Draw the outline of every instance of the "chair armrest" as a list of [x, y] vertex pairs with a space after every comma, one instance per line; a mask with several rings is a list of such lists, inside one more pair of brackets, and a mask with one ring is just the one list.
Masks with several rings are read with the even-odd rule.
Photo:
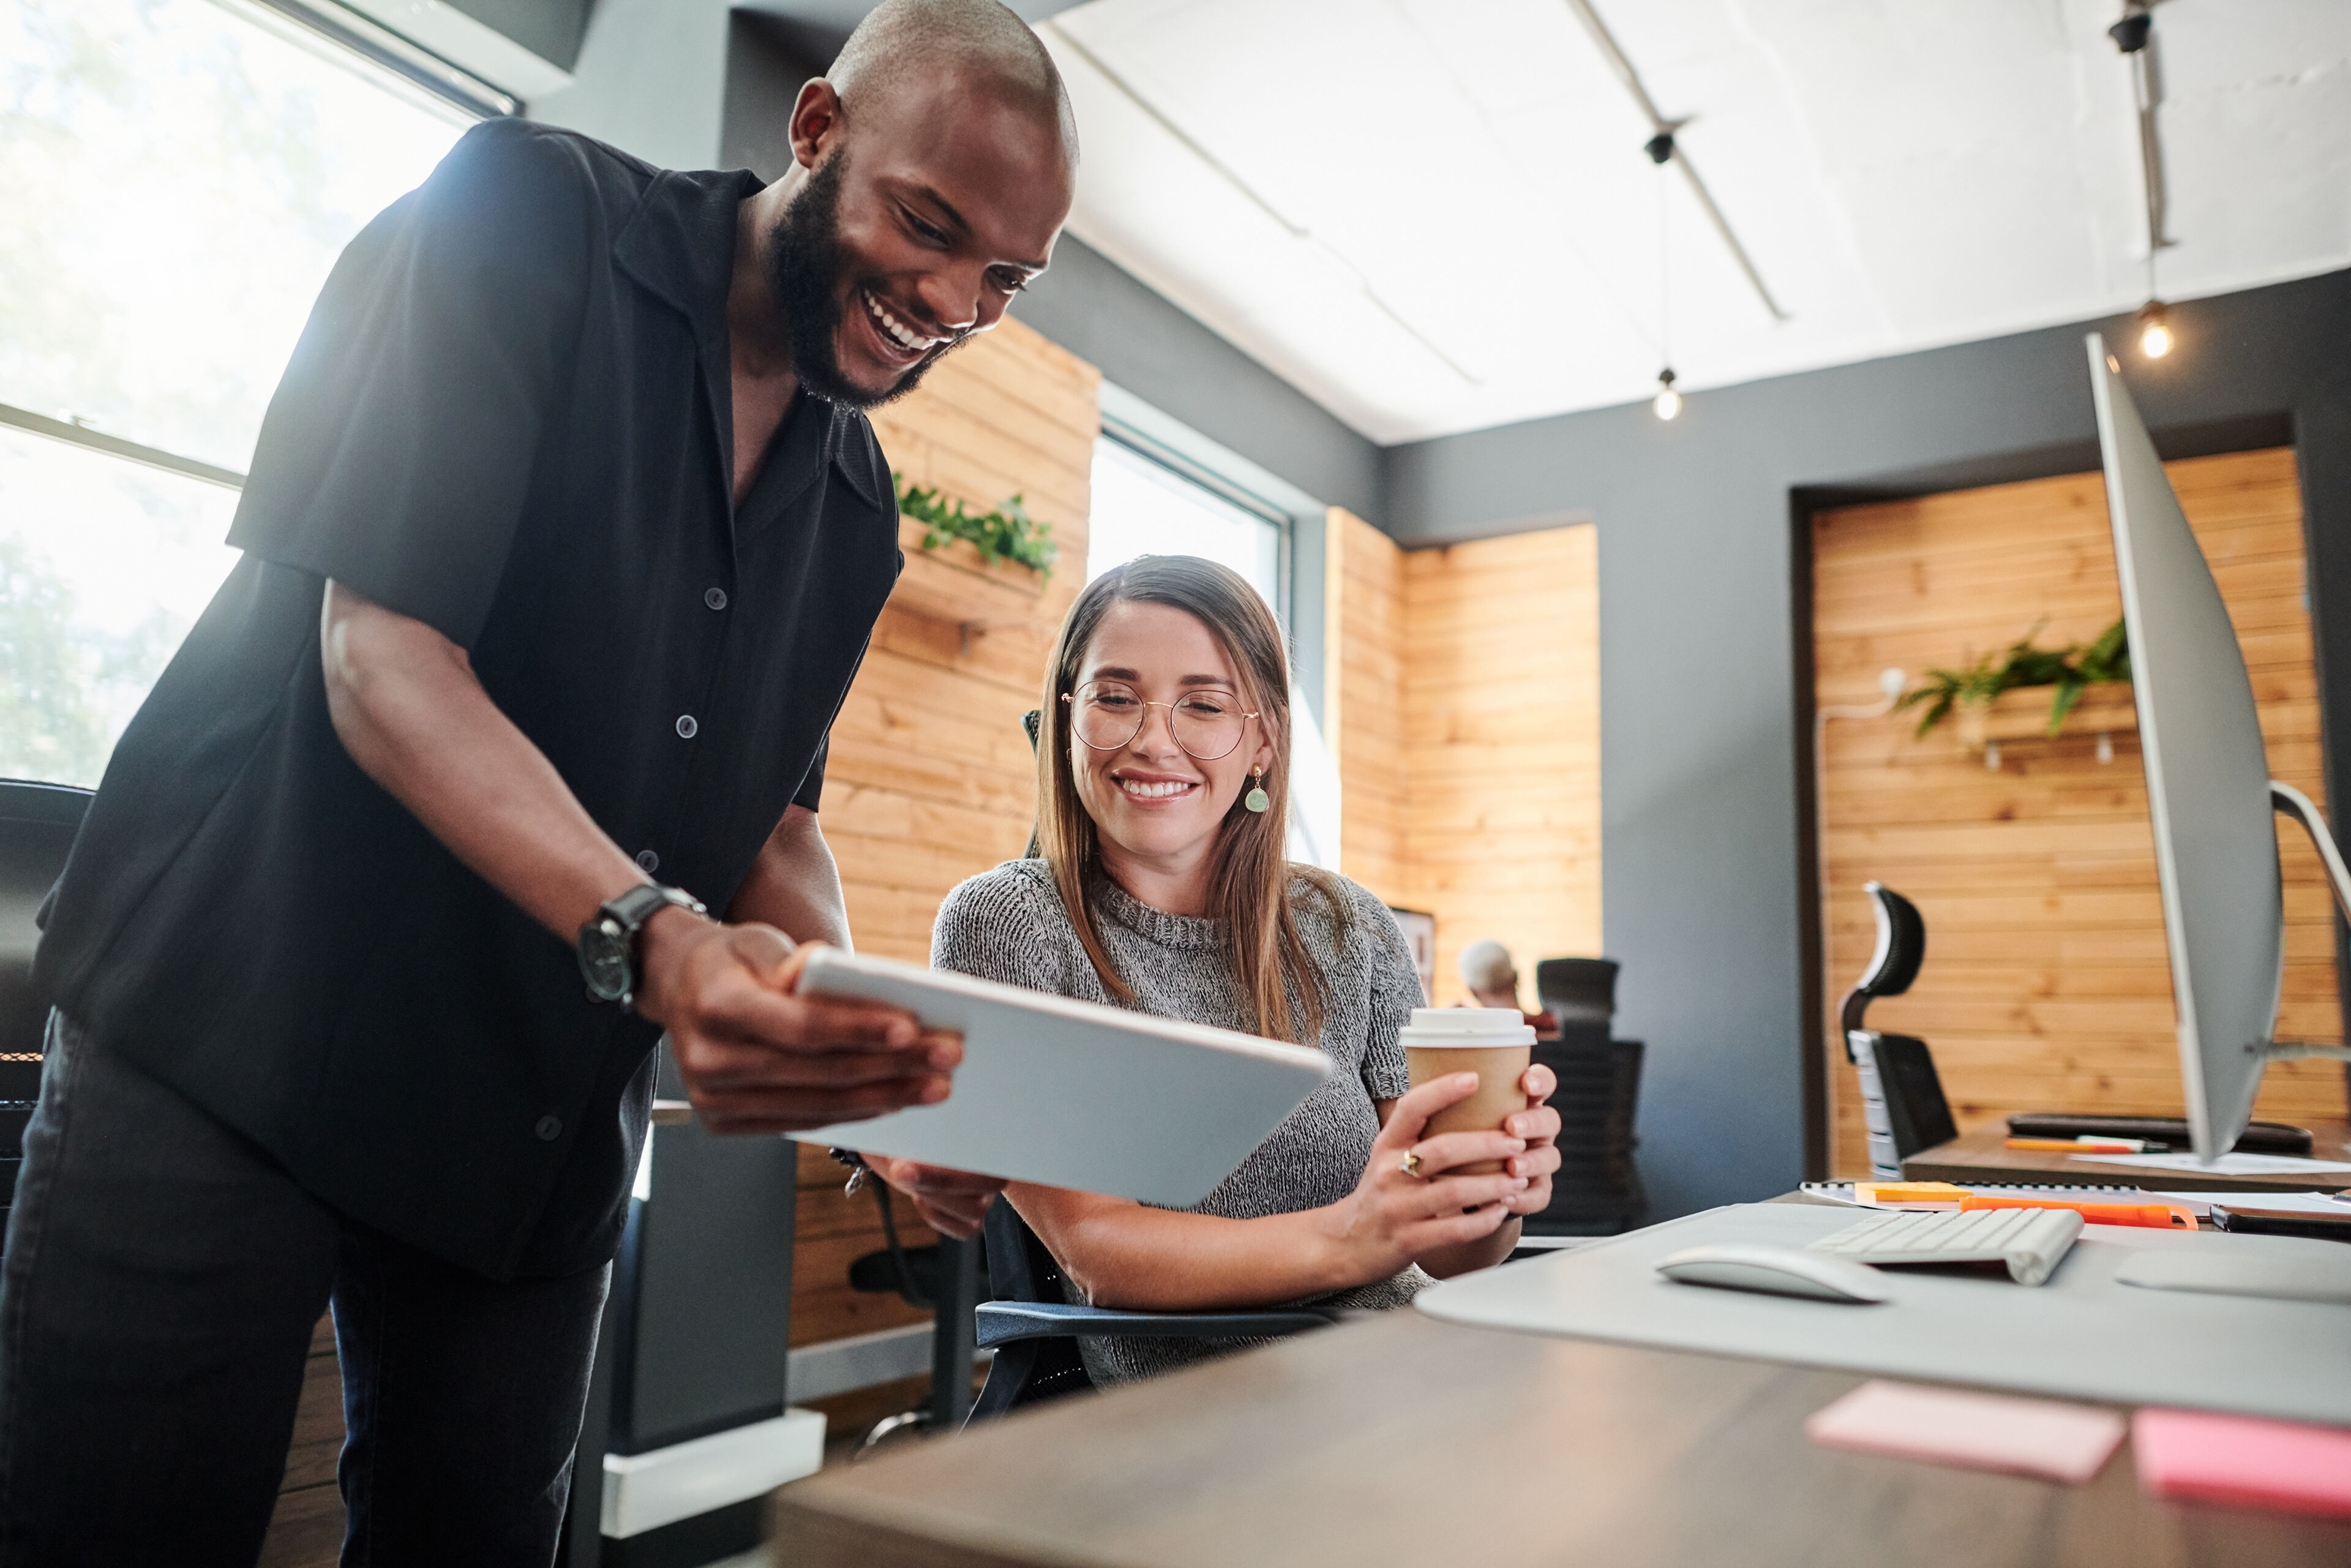
[[1129, 1312], [1064, 1303], [988, 1301], [976, 1309], [977, 1347], [986, 1349], [1019, 1341], [1067, 1337], [1165, 1337], [1189, 1338], [1270, 1337], [1328, 1326], [1338, 1320], [1334, 1313], [1309, 1307], [1196, 1313]]

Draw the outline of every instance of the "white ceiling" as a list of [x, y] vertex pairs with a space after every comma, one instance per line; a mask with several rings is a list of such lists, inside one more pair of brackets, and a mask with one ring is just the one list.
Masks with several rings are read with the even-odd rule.
[[[1647, 397], [1667, 349], [1660, 322], [1660, 204], [1670, 266], [1670, 357], [1685, 392], [2129, 309], [2146, 298], [2146, 231], [2128, 65], [2105, 36], [2120, 0], [1599, 0], [1598, 9], [1666, 116], [1689, 119], [1679, 140], [1790, 319], [1773, 322], [1679, 181], [1641, 153], [1650, 131], [1563, 0], [1095, 0], [1040, 26], [1070, 82], [1085, 149], [1072, 231], [1281, 374], [1365, 435], [1388, 444]], [[2351, 0], [2166, 0], [2156, 10], [2172, 239], [2158, 262], [2163, 297], [2186, 299], [2351, 265]]]

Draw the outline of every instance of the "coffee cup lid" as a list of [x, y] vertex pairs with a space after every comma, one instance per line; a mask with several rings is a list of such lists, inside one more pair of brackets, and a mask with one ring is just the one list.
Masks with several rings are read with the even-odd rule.
[[1474, 1049], [1534, 1043], [1535, 1032], [1517, 1009], [1474, 1008], [1422, 1008], [1413, 1009], [1409, 1024], [1399, 1033], [1402, 1042], [1414, 1047]]

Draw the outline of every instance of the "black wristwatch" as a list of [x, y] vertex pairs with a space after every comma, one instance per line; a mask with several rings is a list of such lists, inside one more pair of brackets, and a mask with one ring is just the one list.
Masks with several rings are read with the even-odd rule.
[[644, 923], [662, 908], [676, 905], [701, 916], [707, 914], [705, 905], [681, 889], [648, 883], [634, 886], [601, 906], [597, 916], [580, 927], [575, 948], [579, 965], [591, 998], [632, 1008], [639, 978], [635, 938]]

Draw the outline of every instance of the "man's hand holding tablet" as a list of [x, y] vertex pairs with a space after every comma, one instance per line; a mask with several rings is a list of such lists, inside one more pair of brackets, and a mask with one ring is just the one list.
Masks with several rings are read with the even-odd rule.
[[[946, 1100], [964, 1051], [959, 1033], [925, 1028], [904, 1009], [852, 998], [797, 994], [800, 973], [817, 943], [796, 945], [778, 929], [760, 924], [724, 925], [671, 908], [653, 916], [643, 929], [646, 982], [638, 1010], [666, 1029], [687, 1092], [704, 1125], [718, 1134], [789, 1133]], [[877, 1155], [868, 1162], [878, 1177], [908, 1196], [924, 1221], [944, 1235], [964, 1239], [976, 1232], [1004, 1180]]]
[[902, 1009], [852, 998], [795, 994], [801, 969], [820, 942], [797, 946], [778, 929], [760, 924], [723, 925], [673, 907], [653, 915], [643, 929], [645, 983], [637, 1003], [640, 1014], [664, 1027], [697, 1116], [715, 1134], [789, 1133], [945, 1101], [963, 1053], [961, 1036], [952, 1031], [928, 1029]]

